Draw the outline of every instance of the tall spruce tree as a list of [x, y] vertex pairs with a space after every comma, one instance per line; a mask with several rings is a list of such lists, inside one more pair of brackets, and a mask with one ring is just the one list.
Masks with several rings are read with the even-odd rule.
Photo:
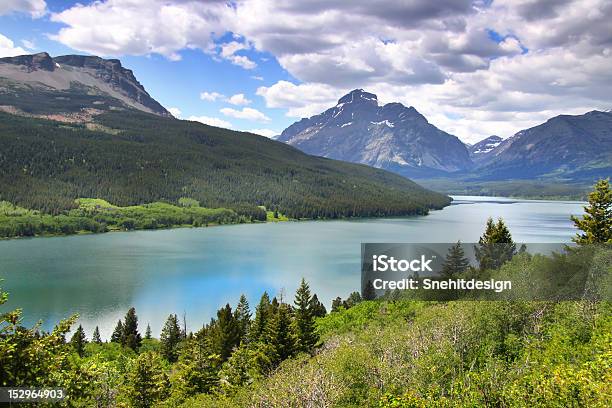
[[319, 300], [316, 294], [313, 294], [313, 296], [310, 303], [310, 307], [313, 317], [324, 317], [327, 313], [327, 311], [323, 303], [319, 301]]
[[516, 247], [509, 230], [501, 218], [495, 223], [492, 218], [488, 218], [484, 234], [480, 237], [478, 245], [475, 248], [475, 254], [480, 266], [480, 270], [497, 269], [506, 262], [510, 260], [517, 252]]
[[294, 303], [295, 307], [293, 324], [294, 323], [296, 338], [296, 346], [297, 350], [305, 352], [310, 352], [318, 341], [318, 337], [315, 331], [314, 320], [311, 308], [311, 303], [312, 299], [309, 286], [303, 277], [301, 283], [296, 292]]
[[582, 217], [571, 216], [575, 226], [583, 232], [578, 234], [572, 240], [581, 245], [595, 244], [600, 243], [612, 243], [612, 191], [610, 188], [609, 179], [601, 179], [595, 184], [594, 189], [588, 196], [588, 205], [584, 207], [585, 213]]
[[178, 349], [181, 339], [181, 330], [179, 326], [178, 319], [176, 314], [171, 314], [167, 319], [160, 335], [160, 351], [163, 357], [171, 363], [176, 362], [178, 358]]
[[92, 338], [92, 342], [97, 344], [101, 344], [102, 342], [98, 326], [96, 326], [93, 333]]
[[150, 408], [158, 401], [166, 397], [169, 389], [169, 381], [159, 357], [158, 353], [146, 352], [141, 354], [133, 361], [127, 374], [125, 383], [122, 392], [123, 396], [127, 401], [129, 407], [138, 408]]
[[466, 257], [460, 241], [459, 241], [450, 248], [446, 256], [445, 261], [442, 267], [441, 274], [443, 278], [448, 279], [454, 279], [467, 270], [469, 265], [469, 261]]
[[119, 320], [111, 336], [111, 340], [109, 341], [116, 343], [122, 343], [123, 335], [123, 324], [121, 320]]
[[274, 314], [266, 331], [266, 341], [272, 346], [274, 356], [272, 356], [272, 360], [277, 364], [293, 355], [296, 349], [295, 338], [295, 334], [293, 328], [291, 314], [291, 308], [286, 303], [280, 303], [277, 310]]
[[269, 295], [265, 291], [261, 298], [259, 303], [256, 308], [255, 318], [251, 326], [250, 337], [249, 335], [251, 341], [257, 341], [262, 340], [271, 317], [271, 305]]
[[87, 341], [83, 327], [79, 325], [72, 337], [70, 341], [71, 345], [81, 358], [84, 354], [84, 348]]
[[235, 310], [235, 318], [240, 328], [240, 341], [246, 343], [248, 340], [248, 336], [250, 328], [251, 322], [251, 314], [249, 304], [246, 297], [243, 293], [239, 300], [239, 302]]
[[138, 320], [134, 306], [128, 310], [124, 320], [123, 329], [122, 344], [130, 348], [135, 351], [137, 351], [141, 344], [142, 339], [140, 334], [138, 331]]
[[147, 328], [146, 329], [144, 338], [147, 339], [151, 339], [152, 337], [152, 332], [150, 326], [150, 324], [147, 324]]
[[217, 319], [210, 329], [210, 337], [213, 351], [220, 356], [221, 361], [226, 361], [231, 354], [233, 349], [239, 345], [240, 341], [240, 328], [229, 304], [226, 304], [226, 306], [218, 310], [217, 315]]

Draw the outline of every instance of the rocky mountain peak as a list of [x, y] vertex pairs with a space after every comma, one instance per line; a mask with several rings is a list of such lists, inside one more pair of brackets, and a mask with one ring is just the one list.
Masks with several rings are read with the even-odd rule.
[[59, 56], [52, 58], [47, 52], [36, 54], [5, 58], [0, 58], [0, 76], [16, 82], [22, 82], [36, 86], [45, 85], [49, 88], [56, 89], [61, 91], [72, 88], [75, 84], [79, 84], [95, 91], [105, 93], [137, 109], [163, 116], [172, 116], [167, 110], [150, 96], [143, 86], [136, 78], [131, 70], [123, 67], [119, 59], [104, 59], [96, 56], [74, 55]]
[[365, 91], [362, 89], [355, 89], [338, 100], [338, 105], [345, 104], [361, 104], [363, 103], [378, 106], [378, 101], [376, 95]]

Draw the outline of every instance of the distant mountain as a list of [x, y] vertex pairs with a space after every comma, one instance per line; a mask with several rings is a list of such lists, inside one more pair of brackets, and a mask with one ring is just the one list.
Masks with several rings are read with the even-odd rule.
[[3, 110], [13, 113], [23, 112], [36, 115], [53, 114], [67, 114], [91, 110], [95, 111], [117, 109], [127, 106], [146, 112], [168, 117], [172, 116], [164, 107], [152, 98], [134, 76], [132, 71], [123, 67], [118, 59], [104, 59], [94, 56], [68, 55], [51, 58], [46, 52], [39, 54], [0, 58], [0, 104]]
[[375, 167], [389, 170], [407, 176], [423, 176], [445, 174], [470, 169], [472, 165], [467, 148], [458, 138], [440, 130], [433, 125], [413, 107], [407, 107], [399, 103], [390, 103], [380, 107], [376, 95], [357, 89], [339, 99], [337, 105], [318, 115], [297, 122], [285, 129], [277, 140], [285, 142], [307, 153], [335, 159], [365, 164]]
[[0, 201], [6, 200], [23, 207], [55, 214], [65, 213], [75, 206], [75, 199], [80, 197], [99, 198], [121, 206], [159, 201], [178, 203], [182, 197], [198, 200], [203, 206], [231, 208], [246, 216], [261, 212], [260, 205], [294, 218], [331, 218], [351, 216], [370, 216], [423, 214], [432, 208], [440, 208], [451, 203], [448, 197], [428, 190], [405, 178], [380, 169], [310, 156], [288, 145], [249, 133], [216, 128], [199, 123], [175, 119], [144, 90], [131, 71], [123, 68], [119, 61], [85, 56], [68, 56], [52, 58], [47, 53], [0, 59]]
[[612, 175], [612, 112], [592, 111], [582, 115], [563, 115], [557, 116], [540, 125], [519, 132], [482, 156], [478, 164], [477, 172], [480, 179], [535, 178], [557, 177], [571, 180], [592, 179], [598, 177], [608, 177]]
[[468, 150], [470, 157], [472, 161], [477, 162], [481, 160], [485, 157], [503, 141], [501, 137], [493, 135], [486, 138], [480, 141], [473, 145], [468, 145]]

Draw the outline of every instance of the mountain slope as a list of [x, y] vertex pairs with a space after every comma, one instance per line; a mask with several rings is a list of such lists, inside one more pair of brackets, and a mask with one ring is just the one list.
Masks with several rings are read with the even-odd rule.
[[390, 170], [405, 176], [441, 174], [469, 169], [472, 165], [466, 146], [457, 138], [434, 127], [414, 108], [395, 103], [379, 106], [376, 95], [357, 89], [342, 97], [335, 106], [318, 115], [295, 123], [283, 131], [278, 140], [294, 146], [307, 153], [341, 160], [366, 164], [371, 166]]
[[128, 107], [163, 116], [172, 116], [165, 108], [152, 98], [134, 76], [132, 71], [123, 67], [120, 61], [115, 59], [107, 60], [93, 56], [68, 55], [52, 58], [46, 53], [0, 58], [0, 104], [4, 107], [4, 111], [24, 112], [32, 114], [55, 114], [84, 109], [106, 110]]
[[609, 177], [612, 173], [612, 113], [596, 111], [592, 111], [582, 115], [561, 115], [550, 119], [543, 124], [519, 132], [502, 142], [480, 159], [478, 173], [481, 179], [532, 178], [558, 177], [575, 180]]
[[500, 144], [504, 140], [498, 136], [492, 135], [480, 141], [475, 144], [468, 147], [468, 151], [471, 159], [476, 163], [477, 163], [486, 158], [488, 154]]

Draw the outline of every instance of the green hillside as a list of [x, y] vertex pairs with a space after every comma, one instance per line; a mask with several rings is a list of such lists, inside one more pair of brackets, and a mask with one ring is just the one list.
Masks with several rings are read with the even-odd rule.
[[195, 199], [205, 208], [230, 208], [240, 215], [259, 214], [261, 205], [295, 219], [421, 214], [448, 204], [450, 200], [443, 195], [431, 192], [400, 176], [363, 166], [309, 156], [281, 143], [251, 134], [212, 127], [198, 123], [159, 117], [133, 110], [112, 110], [95, 117], [95, 124], [72, 124], [0, 113], [0, 199], [21, 207], [58, 215], [76, 207], [75, 199], [85, 197], [104, 199], [117, 206], [138, 205], [160, 201], [175, 204], [182, 198]]

